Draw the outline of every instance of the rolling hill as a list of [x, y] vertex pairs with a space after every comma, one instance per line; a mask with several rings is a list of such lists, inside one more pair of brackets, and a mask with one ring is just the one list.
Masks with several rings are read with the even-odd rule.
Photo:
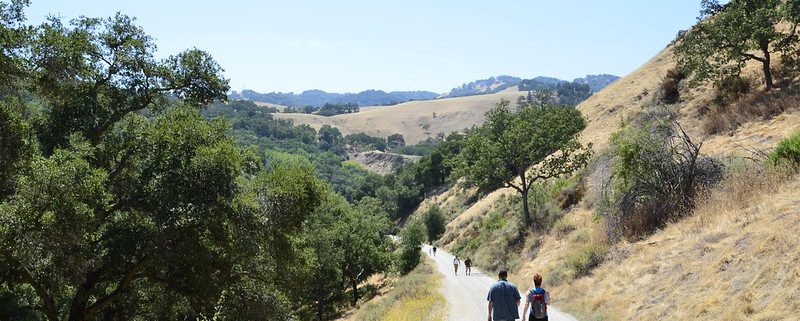
[[[562, 227], [522, 241], [509, 224], [493, 233], [486, 248], [476, 253], [494, 264], [513, 264], [512, 279], [523, 287], [529, 287], [534, 273], [545, 275], [545, 285], [561, 307], [585, 320], [651, 320], [681, 318], [708, 320], [791, 320], [800, 310], [800, 270], [797, 265], [800, 245], [797, 229], [800, 224], [800, 199], [797, 174], [792, 172], [765, 173], [745, 169], [712, 190], [702, 199], [690, 217], [673, 223], [640, 241], [614, 243], [592, 272], [572, 280], [566, 278], [571, 264], [595, 242], [603, 242], [605, 226], [601, 224], [589, 197], [567, 210], [562, 219]], [[781, 113], [744, 120], [732, 129], [719, 133], [709, 133], [705, 128], [707, 108], [715, 98], [714, 90], [706, 86], [680, 89], [682, 100], [676, 105], [678, 120], [695, 141], [703, 141], [703, 152], [727, 163], [737, 162], [773, 148], [777, 142], [800, 130], [800, 96], [790, 88], [766, 93], [756, 85], [746, 103], [771, 107], [780, 104]], [[598, 154], [609, 147], [612, 134], [634, 113], [657, 108], [661, 84], [668, 71], [677, 65], [672, 49], [668, 47], [636, 70], [616, 81], [577, 106], [589, 121], [580, 139], [593, 143]], [[460, 181], [424, 200], [412, 217], [419, 217], [434, 204], [443, 209], [451, 220], [438, 245], [453, 250], [468, 244], [482, 233], [482, 223], [488, 216], [500, 214], [513, 221], [515, 190], [503, 189], [484, 194]], [[605, 188], [590, 177], [586, 183], [587, 196]], [[509, 244], [512, 255], [498, 253], [498, 244]], [[745, 75], [758, 75], [758, 66], [748, 66]], [[589, 170], [589, 177], [602, 170], [602, 166]]]
[[360, 106], [383, 105], [391, 105], [409, 101], [420, 100], [427, 100], [436, 98], [440, 94], [424, 91], [397, 91], [387, 92], [379, 90], [368, 90], [356, 93], [330, 93], [320, 90], [307, 90], [299, 94], [275, 92], [267, 93], [261, 93], [246, 89], [240, 92], [234, 91], [229, 94], [229, 99], [242, 99], [251, 100], [255, 102], [273, 104], [291, 107], [301, 107], [309, 105], [318, 107], [327, 103], [338, 104], [356, 104]]
[[514, 101], [524, 93], [513, 91], [506, 91], [500, 93], [492, 94], [409, 102], [391, 106], [379, 107], [367, 107], [356, 113], [339, 115], [328, 117], [306, 114], [298, 114], [276, 113], [273, 117], [293, 120], [295, 124], [307, 124], [317, 129], [326, 124], [340, 129], [344, 135], [363, 132], [371, 135], [385, 138], [394, 133], [399, 133], [403, 135], [407, 144], [413, 144], [431, 137], [435, 137], [438, 133], [448, 133], [461, 130], [482, 123], [486, 111], [502, 99]]

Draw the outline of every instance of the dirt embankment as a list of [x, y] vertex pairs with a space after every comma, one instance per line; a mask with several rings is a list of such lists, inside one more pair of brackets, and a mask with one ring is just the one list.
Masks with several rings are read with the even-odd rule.
[[396, 171], [406, 163], [419, 161], [420, 157], [416, 156], [389, 153], [378, 151], [367, 151], [365, 152], [359, 152], [348, 155], [350, 159], [357, 162], [370, 171], [383, 175], [387, 175]]

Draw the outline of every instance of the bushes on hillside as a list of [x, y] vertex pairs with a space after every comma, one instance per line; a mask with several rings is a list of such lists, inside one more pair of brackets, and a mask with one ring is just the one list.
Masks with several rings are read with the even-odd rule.
[[731, 84], [725, 88], [721, 88], [714, 101], [700, 112], [704, 117], [704, 131], [708, 134], [715, 134], [727, 132], [735, 129], [747, 122], [755, 120], [768, 120], [788, 110], [800, 110], [800, 103], [797, 99], [798, 92], [796, 88], [787, 87], [765, 92], [748, 89], [753, 86], [750, 80], [740, 78], [736, 80], [731, 80]]
[[611, 195], [606, 199], [607, 205], [599, 210], [607, 216], [607, 233], [610, 240], [615, 241], [622, 237], [637, 238], [647, 235], [670, 220], [686, 215], [693, 207], [698, 190], [716, 181], [720, 175], [720, 165], [712, 159], [700, 154], [701, 144], [695, 144], [676, 122], [670, 120], [666, 121], [659, 119], [671, 119], [672, 115], [650, 113], [645, 115], [635, 123], [628, 125], [612, 137], [614, 158], [613, 162]]
[[374, 150], [385, 151], [387, 146], [387, 142], [384, 138], [372, 136], [362, 132], [362, 133], [353, 134], [349, 134], [344, 137], [344, 142], [352, 147], [356, 148], [360, 150]]
[[608, 248], [606, 245], [598, 243], [589, 243], [571, 253], [567, 259], [567, 265], [573, 272], [575, 277], [579, 277], [588, 275], [592, 269], [596, 267], [602, 263], [605, 255], [608, 253]]
[[786, 163], [796, 166], [800, 166], [800, 131], [781, 141], [773, 151], [768, 154], [768, 164], [775, 165]]
[[680, 82], [686, 78], [687, 76], [686, 72], [681, 69], [673, 68], [668, 71], [660, 86], [660, 95], [661, 93], [660, 102], [667, 104], [672, 104], [680, 102], [680, 92], [679, 88]]
[[424, 240], [423, 226], [419, 221], [409, 223], [401, 232], [401, 246], [395, 262], [397, 270], [404, 275], [413, 270], [420, 263], [421, 255], [420, 246]]
[[433, 242], [439, 239], [445, 231], [445, 227], [446, 223], [444, 215], [442, 211], [438, 206], [434, 205], [431, 208], [427, 210], [424, 216], [424, 221], [427, 233], [428, 242]]

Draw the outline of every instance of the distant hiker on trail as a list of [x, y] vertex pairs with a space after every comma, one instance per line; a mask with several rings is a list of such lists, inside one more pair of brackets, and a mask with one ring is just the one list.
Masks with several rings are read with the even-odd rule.
[[436, 255], [437, 247], [435, 246], [432, 248], [433, 252], [433, 256], [434, 256]]
[[[524, 309], [523, 308], [524, 313], [522, 321], [526, 321], [527, 316], [529, 321], [543, 320], [548, 320], [547, 310], [547, 306], [550, 302], [550, 297], [548, 292], [542, 288], [541, 289], [542, 278], [538, 273], [534, 277], [534, 288], [529, 291], [526, 296], [526, 303]], [[530, 310], [527, 309], [530, 305]]]
[[464, 262], [465, 267], [465, 271], [466, 275], [470, 275], [471, 271], [472, 262], [470, 258], [467, 258]]
[[455, 275], [457, 275], [458, 268], [460, 264], [460, 261], [458, 257], [456, 256], [453, 261]]
[[488, 321], [517, 320], [519, 317], [518, 308], [521, 298], [517, 287], [513, 284], [507, 281], [507, 275], [508, 273], [506, 269], [501, 269], [498, 275], [499, 279], [496, 283], [491, 286], [487, 297], [488, 303]]

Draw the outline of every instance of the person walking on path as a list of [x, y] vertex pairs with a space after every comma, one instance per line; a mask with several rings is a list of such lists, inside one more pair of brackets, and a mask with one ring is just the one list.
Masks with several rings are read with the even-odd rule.
[[498, 275], [499, 279], [496, 283], [492, 285], [487, 296], [488, 304], [488, 321], [506, 321], [517, 320], [519, 317], [518, 308], [521, 298], [517, 287], [513, 284], [507, 281], [507, 277], [508, 273], [506, 269], [501, 269]]
[[470, 275], [471, 274], [471, 270], [472, 262], [470, 258], [468, 258], [464, 261], [465, 267], [465, 271], [466, 275]]
[[432, 248], [433, 252], [433, 256], [435, 257], [436, 255], [437, 247], [435, 246]]
[[[524, 315], [523, 316], [522, 321], [526, 321], [527, 316], [527, 320], [534, 321], [548, 320], [547, 307], [550, 303], [550, 298], [549, 294], [545, 289], [541, 288], [542, 278], [538, 273], [534, 277], [534, 288], [529, 291], [526, 296], [526, 303], [523, 310]], [[530, 310], [528, 309], [530, 305]]]
[[460, 261], [458, 257], [456, 255], [453, 261], [455, 275], [458, 275], [458, 268], [460, 264]]

